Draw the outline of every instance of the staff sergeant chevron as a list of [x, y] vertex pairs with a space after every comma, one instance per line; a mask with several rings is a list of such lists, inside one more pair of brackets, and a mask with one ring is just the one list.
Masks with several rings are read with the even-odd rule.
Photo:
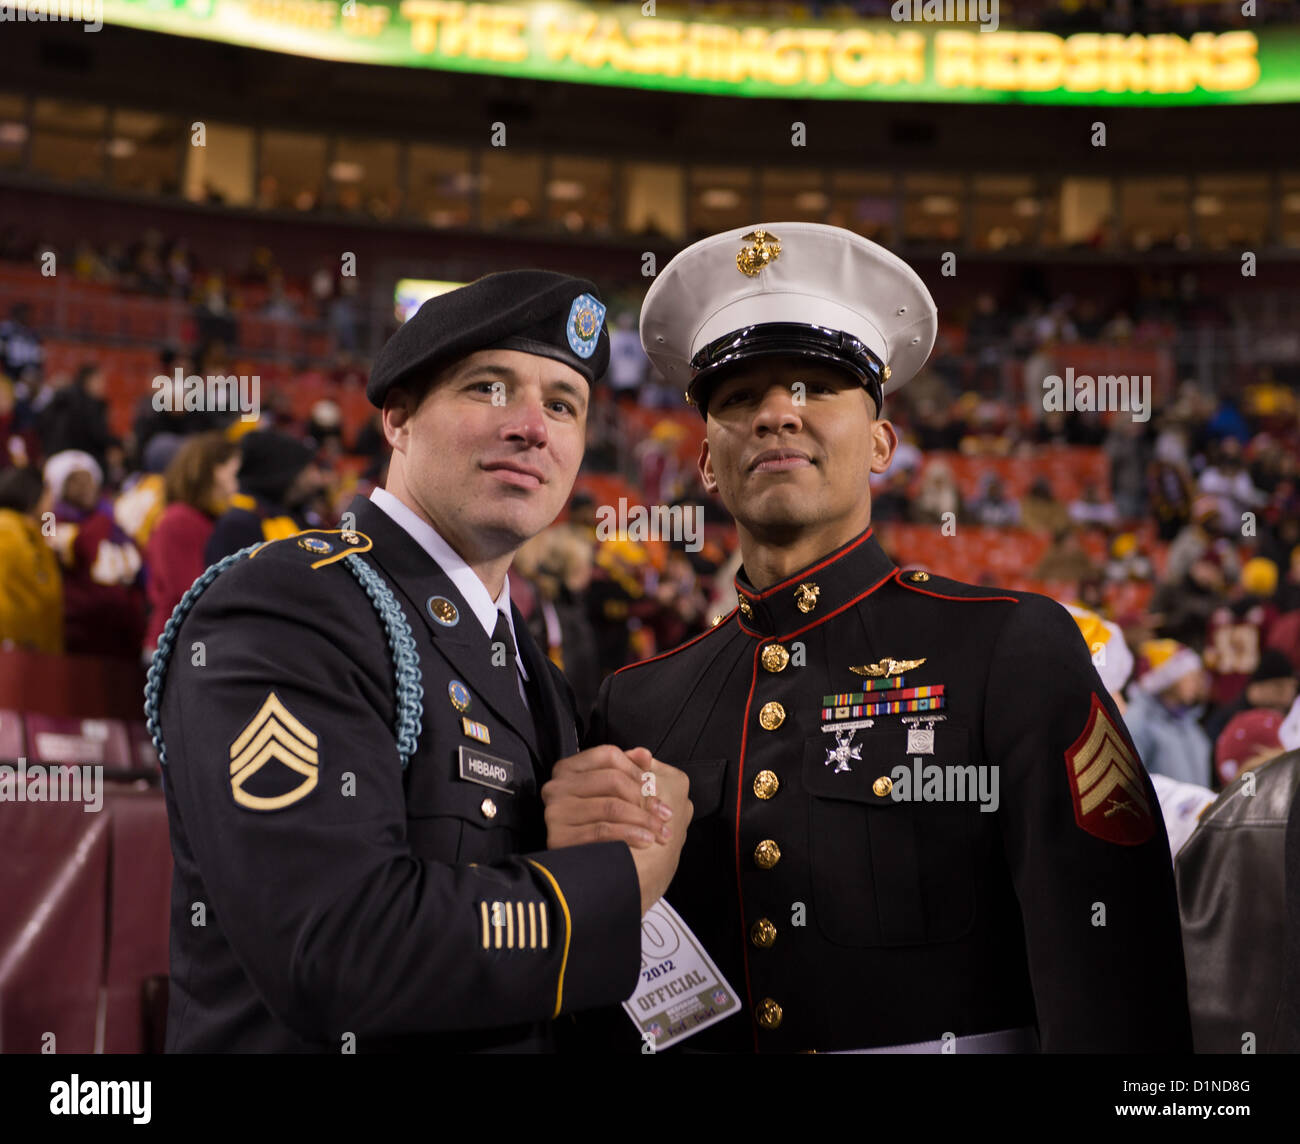
[[[230, 773], [232, 794], [236, 803], [248, 809], [266, 811], [282, 809], [299, 801], [314, 790], [318, 781], [317, 736], [289, 712], [275, 693], [271, 691], [257, 713], [240, 733], [230, 748]], [[271, 760], [277, 760], [282, 766], [270, 767]]]

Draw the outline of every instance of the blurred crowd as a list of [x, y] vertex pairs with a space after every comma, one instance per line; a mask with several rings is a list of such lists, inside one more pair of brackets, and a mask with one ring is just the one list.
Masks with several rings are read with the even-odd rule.
[[[1294, 696], [1300, 653], [1300, 443], [1295, 377], [1263, 371], [1222, 381], [1217, 392], [1195, 377], [1195, 359], [1178, 354], [1180, 336], [1230, 321], [1226, 307], [1202, 297], [1192, 275], [1154, 273], [1124, 302], [1027, 290], [1010, 298], [978, 293], [946, 323], [928, 367], [885, 405], [901, 441], [890, 470], [873, 478], [873, 520], [894, 560], [989, 584], [1000, 580], [993, 568], [942, 566], [942, 556], [909, 551], [917, 528], [930, 535], [976, 529], [1012, 541], [1035, 537], [1037, 557], [1021, 571], [1034, 585], [1119, 623], [1134, 657], [1130, 718], [1150, 768], [1210, 789], [1232, 779], [1215, 748], [1234, 717], [1254, 711], [1282, 712]], [[0, 642], [47, 651], [147, 660], [176, 601], [207, 564], [250, 543], [335, 524], [349, 497], [382, 482], [387, 451], [377, 416], [351, 426], [327, 396], [296, 417], [288, 398], [294, 377], [264, 388], [259, 422], [228, 414], [157, 410], [152, 388], [136, 397], [126, 434], [114, 434], [102, 370], [92, 358], [71, 372], [45, 369], [45, 339], [21, 303], [0, 324], [0, 533]], [[539, 640], [573, 680], [580, 704], [589, 704], [604, 674], [697, 635], [734, 604], [735, 532], [724, 507], [703, 490], [695, 466], [702, 424], [645, 359], [636, 329], [636, 294], [611, 291], [611, 367], [591, 404], [584, 474], [564, 520], [525, 546], [512, 573], [512, 592]], [[206, 311], [193, 352], [161, 351], [157, 374], [227, 373], [237, 336], [220, 325], [251, 297], [274, 301], [281, 276], [269, 251], [254, 250], [244, 274], [199, 271], [181, 243], [152, 234], [125, 248], [78, 251], [78, 272], [122, 290], [178, 292]], [[1184, 381], [1157, 395], [1145, 422], [1123, 413], [1047, 412], [1041, 379], [1068, 366], [1080, 346], [1128, 352], [1172, 347], [1171, 368]], [[621, 493], [639, 504], [704, 506], [700, 543], [645, 541], [600, 533], [598, 511]], [[969, 457], [1025, 463], [1035, 475], [1021, 486], [990, 467], [973, 486], [959, 471]], [[362, 387], [366, 364], [343, 353], [326, 376], [335, 387]], [[316, 315], [332, 313], [323, 276], [282, 312], [292, 321], [318, 292]], [[1098, 461], [1064, 483], [1048, 462], [1061, 454]]]
[[167, 236], [152, 227], [133, 240], [115, 239], [99, 245], [84, 239], [65, 249], [12, 223], [0, 230], [0, 260], [32, 266], [53, 255], [56, 265], [70, 265], [74, 282], [103, 287], [116, 294], [175, 299], [189, 307], [197, 327], [196, 355], [203, 357], [215, 345], [232, 353], [238, 346], [240, 316], [253, 315], [329, 332], [339, 350], [350, 355], [359, 351], [363, 317], [356, 276], [340, 275], [334, 265], [317, 264], [305, 278], [288, 275], [267, 246], [253, 247], [243, 266], [207, 265], [195, 255], [185, 237]]

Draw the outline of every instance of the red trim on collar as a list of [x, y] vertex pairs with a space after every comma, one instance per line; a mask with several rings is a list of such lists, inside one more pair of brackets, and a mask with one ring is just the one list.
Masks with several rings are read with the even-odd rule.
[[784, 635], [767, 636], [746, 627], [743, 620], [738, 620], [738, 625], [743, 632], [761, 640], [770, 640], [779, 642], [791, 639], [831, 619], [864, 599], [894, 577], [895, 572], [891, 572], [864, 591], [844, 604], [802, 627]]
[[830, 555], [818, 563], [755, 595], [744, 592], [738, 584], [738, 577], [733, 577], [733, 585], [738, 593], [752, 600], [762, 600], [788, 586], [813, 574], [847, 555], [872, 536], [874, 528], [870, 525], [867, 530], [856, 540], [837, 552]]
[[692, 645], [726, 626], [727, 621], [739, 610], [737, 605], [717, 623], [695, 637], [673, 649], [634, 663], [615, 670], [611, 675], [616, 675], [632, 668], [642, 666], [673, 655], [684, 650]]

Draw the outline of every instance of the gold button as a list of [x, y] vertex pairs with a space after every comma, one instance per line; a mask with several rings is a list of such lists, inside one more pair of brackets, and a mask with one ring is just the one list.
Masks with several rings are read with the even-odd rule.
[[910, 578], [913, 582], [925, 582], [930, 578], [930, 574], [922, 570], [919, 570], [911, 573]]
[[763, 1029], [774, 1030], [780, 1026], [783, 1016], [783, 1009], [777, 1002], [770, 998], [765, 998], [756, 1008], [756, 1020]]
[[761, 661], [763, 668], [769, 672], [774, 673], [784, 670], [790, 661], [790, 656], [785, 647], [778, 643], [768, 645], [762, 650]]
[[880, 776], [874, 781], [872, 789], [877, 796], [883, 798], [889, 795], [893, 788], [893, 783], [890, 777], [886, 776]]
[[772, 840], [763, 840], [756, 847], [754, 853], [755, 864], [761, 869], [766, 870], [773, 868], [780, 861], [781, 853], [778, 844]]
[[779, 702], [772, 701], [765, 704], [760, 710], [759, 721], [763, 729], [770, 731], [780, 728], [785, 718], [785, 710]]
[[762, 770], [755, 777], [753, 781], [753, 792], [759, 799], [766, 800], [771, 799], [780, 787], [779, 778], [771, 770]]
[[806, 614], [812, 612], [816, 606], [821, 589], [814, 582], [804, 582], [799, 585], [795, 594], [795, 602], [800, 611]]
[[738, 598], [738, 606], [741, 613], [748, 619], [752, 619], [753, 613], [752, 607], [748, 599], [741, 594]]
[[720, 614], [712, 617], [711, 622], [711, 627], [715, 627], [719, 625], [722, 621], [724, 617]]
[[759, 948], [768, 949], [774, 944], [777, 934], [777, 930], [774, 924], [767, 918], [761, 918], [751, 927], [751, 942]]
[[480, 809], [485, 818], [491, 819], [495, 817], [497, 813], [497, 806], [492, 798], [486, 798], [482, 801]]

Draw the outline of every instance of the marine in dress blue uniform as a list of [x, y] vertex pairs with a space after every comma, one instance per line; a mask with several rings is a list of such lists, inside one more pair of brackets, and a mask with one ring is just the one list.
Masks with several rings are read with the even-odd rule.
[[[723, 1051], [1188, 1051], [1190, 1046], [1184, 967], [1167, 841], [1155, 793], [1072, 616], [1053, 600], [1035, 593], [978, 587], [893, 563], [868, 525], [778, 581], [756, 586], [743, 566], [735, 580], [736, 606], [709, 631], [675, 650], [619, 671], [604, 681], [590, 729], [591, 741], [643, 747], [689, 773], [695, 816], [668, 897], [745, 1001], [745, 1010], [686, 1041], [689, 1049]], [[661, 272], [648, 294], [640, 321], [644, 347], [666, 377], [680, 381], [715, 433], [713, 393], [766, 358], [829, 364], [869, 391], [877, 420], [885, 394], [905, 383], [924, 363], [935, 338], [936, 309], [921, 279], [900, 259], [857, 235], [824, 225], [784, 222], [720, 233], [686, 248]], [[793, 415], [773, 442], [813, 450]]]
[[[578, 751], [572, 694], [504, 594], [490, 633], [449, 569], [430, 556], [428, 537], [378, 494], [351, 502], [341, 530], [313, 531], [251, 547], [208, 570], [173, 615], [150, 674], [147, 712], [162, 754], [175, 869], [172, 898], [168, 1051], [532, 1050], [550, 1047], [552, 1018], [584, 1007], [618, 1002], [634, 988], [639, 962], [640, 888], [627, 845], [608, 843], [549, 850], [539, 791], [556, 760]], [[380, 353], [367, 392], [381, 408], [389, 385], [419, 378], [479, 348], [510, 348], [555, 357], [596, 382], [608, 357], [602, 307], [591, 283], [545, 271], [494, 274], [426, 304]]]

